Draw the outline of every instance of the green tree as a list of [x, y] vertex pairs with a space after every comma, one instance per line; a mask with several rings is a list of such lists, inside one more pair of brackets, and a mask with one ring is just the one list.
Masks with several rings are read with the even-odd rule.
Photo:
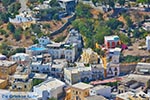
[[109, 0], [108, 3], [109, 7], [114, 8], [115, 7], [115, 3], [114, 0]]
[[43, 80], [37, 79], [33, 79], [32, 84], [33, 82], [33, 86], [35, 86], [43, 82]]
[[56, 7], [60, 5], [59, 4], [57, 0], [51, 0], [50, 2], [50, 6], [52, 7]]
[[41, 33], [41, 29], [40, 25], [34, 24], [32, 24], [31, 27], [33, 32], [39, 34]]
[[32, 4], [37, 3], [37, 0], [28, 0], [28, 3]]
[[0, 12], [0, 21], [6, 23], [10, 20], [8, 18], [11, 16], [7, 13], [5, 12]]
[[53, 16], [56, 16], [56, 14], [60, 13], [58, 12], [62, 10], [62, 8], [58, 7], [52, 7], [54, 8], [44, 9], [40, 10], [38, 14], [34, 16], [36, 16], [36, 17], [41, 19], [44, 20], [50, 20], [54, 18], [57, 18]]
[[105, 56], [105, 51], [102, 50], [98, 48], [95, 48], [94, 51], [99, 55], [103, 57]]
[[94, 48], [95, 46], [94, 40], [90, 38], [92, 38], [93, 37], [89, 38], [86, 38], [85, 43], [85, 48]]
[[53, 19], [56, 20], [60, 20], [59, 15], [58, 13], [57, 13], [53, 15]]
[[9, 54], [8, 50], [2, 50], [1, 54], [2, 52], [2, 54], [7, 56], [8, 58]]
[[17, 53], [25, 53], [25, 48], [18, 48], [14, 51]]
[[17, 14], [20, 8], [21, 8], [21, 4], [17, 2], [14, 3], [13, 3], [8, 7], [8, 11], [13, 14]]
[[17, 41], [19, 41], [21, 38], [21, 34], [17, 33], [16, 34], [15, 32], [14, 37], [16, 40]]
[[125, 6], [124, 5], [126, 1], [124, 0], [118, 0], [118, 2], [121, 6]]
[[131, 45], [131, 39], [127, 36], [124, 34], [119, 34], [120, 39], [124, 44]]
[[141, 34], [142, 33], [138, 30], [140, 29], [135, 29], [133, 33], [133, 37], [135, 38], [139, 38]]
[[38, 44], [39, 42], [37, 39], [33, 38], [32, 40], [34, 44]]
[[2, 3], [7, 9], [8, 5], [9, 5], [14, 2], [16, 1], [14, 0], [1, 0]]
[[0, 46], [1, 49], [8, 49], [10, 47], [5, 43], [3, 42]]
[[13, 35], [17, 42], [18, 41], [21, 39], [22, 30], [23, 29], [20, 28], [16, 29], [14, 34]]
[[111, 19], [106, 22], [108, 26], [109, 27], [113, 30], [116, 30], [119, 26], [123, 26], [123, 23], [118, 20], [117, 20], [114, 18]]
[[39, 3], [40, 1], [41, 5], [44, 1], [45, 0], [38, 0]]
[[7, 32], [5, 30], [1, 29], [0, 28], [0, 33], [1, 35], [5, 35]]
[[99, 21], [105, 20], [103, 18], [103, 14], [99, 13], [98, 18]]
[[103, 6], [104, 4], [106, 8], [108, 4], [109, 6], [109, 8], [114, 8], [115, 4], [115, 0], [99, 0], [99, 4], [100, 2]]
[[76, 7], [76, 14], [78, 18], [91, 18], [92, 16], [91, 11], [90, 13], [91, 7], [90, 6], [82, 3], [79, 3]]
[[138, 62], [142, 59], [138, 56], [126, 55], [128, 56], [120, 56], [123, 58], [120, 58], [120, 61], [124, 63], [127, 63]]
[[15, 31], [15, 27], [12, 23], [8, 23], [7, 28], [10, 32], [14, 33]]
[[112, 35], [112, 33], [110, 29], [108, 27], [104, 26], [99, 26], [101, 27], [96, 27], [99, 29], [96, 29], [96, 35], [95, 33], [94, 38], [95, 42], [100, 43], [98, 44], [103, 44], [104, 42], [104, 36]]
[[99, 2], [99, 0], [92, 0], [92, 2], [96, 7], [97, 5], [95, 4]]
[[129, 28], [133, 26], [133, 23], [129, 16], [126, 16], [124, 17], [127, 23], [127, 25]]
[[11, 48], [11, 47], [5, 43], [3, 42], [0, 46], [0, 51], [2, 54], [7, 56], [8, 58], [9, 56], [9, 51], [12, 51], [10, 50]]
[[148, 8], [149, 8], [150, 0], [137, 0], [138, 3], [147, 4], [148, 4]]
[[47, 29], [51, 28], [50, 24], [43, 24], [43, 28], [46, 29]]

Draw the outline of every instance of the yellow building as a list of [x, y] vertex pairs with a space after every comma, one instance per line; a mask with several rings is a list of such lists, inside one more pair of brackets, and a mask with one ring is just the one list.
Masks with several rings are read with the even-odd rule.
[[72, 84], [71, 91], [71, 99], [69, 100], [84, 100], [85, 98], [85, 97], [89, 96], [90, 87], [91, 88], [94, 86], [84, 83], [81, 82], [73, 85]]
[[15, 73], [17, 65], [16, 62], [10, 61], [0, 61], [0, 79], [8, 79], [9, 75], [11, 75]]
[[8, 81], [6, 80], [0, 79], [0, 89], [3, 89], [7, 87], [8, 83]]
[[98, 54], [95, 52], [90, 48], [86, 49], [84, 49], [82, 54], [81, 57], [81, 62], [83, 62], [88, 64], [91, 63], [89, 64], [94, 63], [94, 64], [98, 63]]
[[14, 75], [10, 76], [9, 79], [10, 84], [11, 82], [10, 90], [13, 91], [30, 91], [32, 87], [32, 79], [29, 78], [29, 76], [31, 72], [28, 66], [17, 66], [17, 69], [15, 70], [17, 70]]
[[13, 91], [30, 91], [32, 87], [32, 79], [30, 79], [29, 80], [28, 75], [15, 75], [11, 77], [11, 85], [10, 90]]
[[65, 91], [66, 95], [64, 100], [71, 100], [71, 88], [69, 87], [64, 89], [66, 90]]

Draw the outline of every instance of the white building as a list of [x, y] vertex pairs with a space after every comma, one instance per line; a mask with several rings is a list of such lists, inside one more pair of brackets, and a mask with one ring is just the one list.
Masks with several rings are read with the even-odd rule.
[[86, 82], [90, 82], [88, 81], [92, 80], [92, 68], [90, 67], [84, 67], [86, 66], [82, 67], [77, 67], [79, 66], [75, 67], [64, 68], [64, 79], [67, 84], [71, 85], [77, 83], [81, 81]]
[[32, 72], [45, 73], [49, 73], [51, 70], [52, 62], [47, 63], [49, 62], [43, 63], [43, 61], [34, 61], [36, 62], [32, 62], [30, 66], [30, 68]]
[[43, 73], [50, 73], [52, 64], [52, 59], [50, 55], [51, 54], [41, 54], [43, 55], [33, 56], [32, 61], [30, 65], [30, 68], [32, 72]]
[[65, 86], [65, 83], [55, 78], [50, 78], [52, 77], [49, 78], [45, 81], [38, 85], [33, 87], [33, 92], [34, 92], [39, 95], [39, 97], [44, 98], [41, 100], [47, 100], [47, 98], [49, 98], [53, 97], [58, 99], [64, 92], [63, 90]]
[[104, 76], [103, 77], [104, 73], [104, 68], [102, 64], [98, 64], [86, 65], [83, 63], [75, 63], [76, 66], [65, 68], [64, 69], [64, 79], [66, 83], [70, 85], [80, 82], [89, 82], [89, 81], [102, 79]]
[[42, 37], [38, 39], [39, 43], [40, 44], [36, 44], [31, 46], [26, 49], [27, 54], [31, 55], [32, 56], [40, 55], [43, 54], [48, 53], [53, 57], [51, 58], [58, 59], [65, 59], [70, 62], [74, 62], [76, 59], [78, 55], [78, 43], [75, 43], [79, 41], [70, 41], [65, 43], [65, 42], [60, 43], [56, 43], [52, 41], [50, 41], [49, 37]]
[[38, 11], [44, 9], [50, 9], [52, 7], [48, 4], [44, 3], [42, 4], [40, 4], [33, 8], [33, 9]]
[[103, 85], [99, 85], [94, 87], [90, 90], [90, 95], [101, 95], [105, 97], [109, 97], [108, 98], [111, 96], [111, 87], [109, 86]]
[[103, 64], [93, 64], [91, 65], [92, 69], [92, 80], [96, 80], [103, 79], [104, 75], [104, 69]]
[[28, 12], [23, 12], [25, 13], [20, 13], [19, 15], [15, 15], [17, 16], [13, 19], [9, 18], [9, 22], [19, 24], [20, 23], [31, 22], [35, 22], [37, 20], [31, 16], [33, 15], [26, 13]]
[[111, 62], [114, 63], [119, 63], [120, 54], [121, 50], [121, 48], [115, 48], [113, 49], [109, 49], [108, 54], [109, 52], [108, 56], [108, 60], [109, 58]]
[[47, 74], [39, 73], [32, 73], [33, 77], [33, 82], [34, 80], [38, 80], [45, 81], [48, 77], [48, 75]]
[[51, 75], [57, 78], [63, 78], [63, 69], [67, 67], [68, 65], [68, 63], [66, 59], [57, 59], [53, 60], [53, 63], [51, 69]]
[[81, 35], [77, 30], [73, 29], [72, 30], [71, 29], [67, 38], [66, 43], [67, 43], [71, 44], [76, 43], [78, 47], [78, 49], [82, 49], [82, 45], [83, 47], [82, 42], [82, 36]]
[[147, 50], [150, 50], [150, 36], [147, 36], [146, 39], [146, 44]]
[[120, 72], [120, 69], [119, 64], [109, 63], [108, 62], [107, 69], [107, 77], [119, 76]]
[[29, 55], [25, 53], [16, 53], [16, 54], [11, 56], [10, 59], [11, 60], [17, 62], [19, 64], [25, 64], [25, 65], [30, 63], [31, 60]]
[[49, 38], [50, 37], [44, 36], [42, 38], [41, 36], [38, 40], [40, 45], [46, 46], [47, 44], [51, 42]]
[[65, 58], [66, 60], [70, 62], [74, 62], [76, 60], [77, 52], [77, 44], [75, 43], [71, 45], [70, 44], [56, 43], [51, 43], [53, 44], [48, 44], [47, 47], [49, 52], [52, 56], [54, 59], [60, 59]]
[[138, 74], [145, 74], [149, 75], [150, 73], [150, 63], [141, 63], [139, 62], [136, 67], [135, 72]]
[[149, 100], [150, 98], [150, 96], [142, 91], [134, 92], [128, 91], [130, 92], [127, 92], [119, 94], [116, 95], [116, 99], [119, 100]]

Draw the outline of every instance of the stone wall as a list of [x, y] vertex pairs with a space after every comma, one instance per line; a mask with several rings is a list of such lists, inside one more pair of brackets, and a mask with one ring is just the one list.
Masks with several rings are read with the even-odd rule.
[[74, 13], [71, 18], [68, 19], [66, 23], [64, 23], [62, 27], [61, 27], [57, 30], [51, 33], [50, 36], [53, 36], [58, 34], [62, 32], [70, 25], [73, 20], [75, 20], [76, 16]]
[[126, 74], [132, 72], [134, 72], [136, 67], [137, 63], [131, 63], [127, 64], [120, 64], [119, 68], [120, 66], [120, 73]]

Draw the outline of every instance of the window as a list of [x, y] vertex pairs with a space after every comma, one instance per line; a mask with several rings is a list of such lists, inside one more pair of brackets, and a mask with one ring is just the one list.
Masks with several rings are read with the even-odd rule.
[[55, 68], [50, 69], [53, 71], [55, 71]]
[[25, 88], [27, 88], [26, 84], [24, 87]]
[[16, 88], [16, 86], [15, 84], [13, 88]]
[[78, 91], [76, 91], [76, 94], [78, 94]]
[[78, 96], [76, 96], [76, 100], [80, 100], [82, 99]]
[[85, 92], [85, 95], [88, 95], [88, 92]]
[[18, 89], [19, 90], [21, 90], [20, 86]]

